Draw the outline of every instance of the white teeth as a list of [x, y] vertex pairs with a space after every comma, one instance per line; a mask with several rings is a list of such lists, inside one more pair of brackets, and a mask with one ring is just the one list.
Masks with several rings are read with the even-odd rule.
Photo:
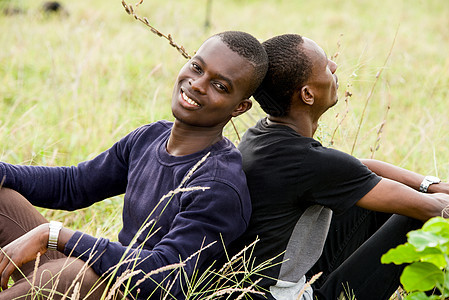
[[200, 105], [190, 98], [183, 92], [182, 91], [182, 96], [184, 100], [188, 103], [192, 105], [197, 106], [199, 107]]

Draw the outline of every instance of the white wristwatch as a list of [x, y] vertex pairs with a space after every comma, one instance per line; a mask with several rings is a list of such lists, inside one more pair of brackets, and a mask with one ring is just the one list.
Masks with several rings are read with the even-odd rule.
[[57, 248], [59, 233], [62, 227], [62, 223], [57, 221], [50, 221], [49, 226], [49, 237], [47, 246], [48, 250], [57, 250]]
[[421, 184], [420, 183], [419, 191], [425, 193], [427, 193], [428, 189], [431, 184], [436, 184], [441, 182], [441, 181], [438, 177], [432, 176], [425, 176], [425, 177]]

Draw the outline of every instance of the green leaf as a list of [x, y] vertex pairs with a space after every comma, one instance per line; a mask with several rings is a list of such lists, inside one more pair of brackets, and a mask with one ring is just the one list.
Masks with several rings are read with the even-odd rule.
[[416, 250], [414, 246], [408, 243], [397, 246], [396, 248], [391, 249], [385, 254], [381, 257], [381, 262], [384, 264], [393, 263], [398, 264], [415, 262], [420, 260], [421, 256]]
[[449, 220], [445, 219], [441, 217], [435, 217], [430, 219], [423, 225], [422, 230], [427, 232], [431, 232], [445, 237], [449, 238]]
[[435, 248], [426, 248], [422, 251], [418, 252], [414, 246], [408, 243], [400, 245], [393, 249], [391, 249], [385, 254], [381, 258], [381, 262], [385, 264], [392, 263], [399, 264], [416, 262], [421, 261], [426, 261], [434, 264], [443, 269], [446, 265], [446, 261], [444, 256], [441, 251]]
[[[427, 232], [420, 230], [416, 230], [408, 233], [408, 242], [414, 246], [418, 252], [422, 251], [428, 247], [434, 248], [442, 250], [441, 247], [443, 245], [449, 243], [449, 238], [443, 237], [438, 235], [431, 232]], [[447, 247], [443, 247], [443, 249], [447, 249]]]
[[421, 260], [419, 261], [431, 263], [438, 267], [438, 268], [442, 269], [447, 267], [447, 262], [445, 256], [439, 250], [432, 248], [428, 248], [422, 252], [420, 252], [421, 254]]
[[[405, 297], [404, 296], [404, 300], [425, 300], [434, 299], [438, 299], [438, 297], [434, 296], [428, 296], [423, 292], [416, 292], [409, 294]], [[437, 298], [434, 298], [435, 297]]]
[[401, 283], [406, 291], [427, 291], [435, 287], [437, 282], [443, 283], [444, 278], [444, 274], [439, 268], [434, 265], [430, 263], [424, 262], [416, 262], [404, 268], [404, 270], [400, 278]]

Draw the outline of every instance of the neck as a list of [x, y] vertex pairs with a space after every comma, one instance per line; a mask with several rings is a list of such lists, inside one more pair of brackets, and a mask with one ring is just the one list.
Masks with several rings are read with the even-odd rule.
[[272, 123], [282, 124], [291, 128], [301, 135], [305, 137], [313, 137], [314, 134], [318, 127], [318, 119], [313, 118], [309, 112], [302, 110], [294, 112], [294, 113], [290, 111], [287, 116], [279, 117], [274, 117], [270, 115], [268, 117], [268, 121]]
[[167, 150], [171, 155], [178, 156], [182, 156], [194, 153], [202, 150], [214, 144], [222, 139], [222, 126], [210, 127], [198, 127], [187, 125], [176, 120], [175, 119], [167, 145]]

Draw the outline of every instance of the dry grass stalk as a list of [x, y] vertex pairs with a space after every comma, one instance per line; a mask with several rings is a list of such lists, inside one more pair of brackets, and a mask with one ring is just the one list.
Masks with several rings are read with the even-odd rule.
[[[198, 187], [182, 188], [182, 186], [192, 175], [205, 160], [209, 157], [210, 153], [209, 152], [198, 161], [185, 176], [179, 185], [176, 189], [171, 191], [162, 197], [156, 207], [163, 202], [164, 199], [171, 197], [178, 193], [186, 191], [201, 190], [203, 191], [210, 188], [208, 187]], [[144, 224], [135, 235], [133, 239], [129, 245], [133, 245], [136, 241], [139, 236], [150, 226], [155, 224], [155, 220], [154, 219], [144, 222]], [[176, 268], [180, 266], [179, 264], [175, 264], [160, 268], [149, 273], [145, 275], [143, 279], [139, 280], [136, 286], [146, 279], [150, 276], [166, 270], [165, 268], [171, 269]], [[128, 248], [125, 253], [125, 255], [132, 249]], [[153, 211], [149, 214], [148, 219], [152, 215]], [[137, 258], [133, 258], [131, 260], [137, 260]], [[123, 262], [119, 263], [123, 265]], [[118, 266], [114, 266], [115, 269]]]
[[210, 155], [210, 152], [209, 152], [201, 158], [202, 159], [198, 161], [184, 177], [179, 186], [180, 187], [186, 182], [199, 167]]
[[321, 276], [323, 272], [319, 272], [319, 273], [314, 275], [303, 287], [298, 295], [297, 299], [295, 300], [300, 300], [306, 289], [310, 287], [311, 285], [312, 284]]
[[200, 187], [201, 186], [197, 187], [181, 188], [179, 188], [179, 187], [172, 191], [171, 191], [162, 197], [160, 201], [165, 200], [163, 199], [171, 197], [174, 195], [181, 192], [195, 191], [198, 190], [204, 191], [210, 189], [210, 187]]
[[388, 98], [388, 104], [385, 113], [384, 118], [377, 132], [376, 140], [373, 147], [370, 147], [371, 155], [371, 157], [369, 158], [373, 159], [374, 157], [375, 152], [379, 150], [380, 144], [381, 136], [382, 138], [383, 129], [387, 121], [387, 117], [389, 112], [391, 108], [391, 96], [389, 93]]
[[[225, 283], [224, 284], [232, 278], [238, 276], [242, 274], [244, 275], [248, 273], [246, 265], [247, 262], [243, 256], [249, 249], [253, 248], [255, 244], [260, 240], [256, 238], [256, 240], [247, 246], [246, 246], [225, 263], [220, 269], [217, 273], [219, 277], [216, 281], [217, 287], [224, 279]], [[223, 289], [223, 285], [222, 287], [221, 289]]]
[[216, 243], [216, 241], [214, 241], [212, 242], [206, 246], [202, 247], [201, 248], [201, 249], [197, 251], [184, 260], [183, 263], [185, 263], [190, 260], [194, 257], [196, 256], [206, 249], [210, 247]]
[[217, 272], [219, 273], [225, 273], [233, 263], [239, 259], [242, 255], [245, 252], [249, 249], [253, 247], [259, 240], [260, 239], [256, 239], [256, 240], [247, 246], [246, 246], [240, 251], [232, 257], [229, 261], [224, 264], [222, 268]]
[[445, 218], [449, 218], [449, 206], [447, 206], [442, 210], [441, 215], [441, 217]]
[[184, 177], [181, 182], [176, 189], [169, 192], [161, 198], [159, 202], [161, 202], [165, 199], [173, 196], [178, 193], [188, 191], [201, 190], [203, 191], [211, 188], [207, 187], [196, 187], [182, 188], [182, 187], [185, 183], [206, 159], [210, 156], [210, 152], [209, 152], [200, 159], [189, 171]]
[[241, 140], [240, 135], [233, 121], [231, 119], [231, 123], [236, 134], [238, 141], [239, 143]]
[[109, 291], [107, 296], [105, 300], [110, 300], [115, 294], [118, 289], [125, 281], [141, 272], [141, 270], [132, 271], [130, 270], [125, 270], [125, 271], [120, 277], [116, 279], [116, 281], [112, 287]]
[[[335, 136], [338, 129], [341, 125], [349, 112], [349, 99], [352, 95], [352, 93], [350, 91], [351, 84], [352, 83], [348, 82], [346, 87], [345, 94], [344, 103], [345, 101], [345, 110], [333, 132], [331, 138], [330, 145], [333, 145]], [[339, 117], [338, 113], [336, 117]]]
[[80, 282], [77, 282], [74, 288], [71, 298], [71, 300], [78, 300], [80, 296]]
[[335, 53], [329, 58], [334, 61], [335, 61], [338, 56], [339, 56], [341, 47], [341, 37], [344, 35], [342, 34], [341, 33], [337, 42], [337, 49]]
[[[210, 151], [200, 159], [189, 171], [184, 177], [181, 182], [175, 190], [171, 191], [162, 197], [159, 201], [156, 207], [163, 202], [164, 199], [171, 197], [178, 193], [186, 191], [201, 190], [203, 191], [210, 188], [208, 187], [197, 187], [181, 188], [185, 183], [192, 175], [205, 160], [210, 156]], [[185, 266], [185, 263], [181, 262], [176, 264], [168, 265], [152, 271], [144, 276], [142, 279], [138, 280], [135, 286], [136, 287], [141, 283], [147, 279], [152, 275], [165, 271]], [[155, 225], [155, 220], [150, 220], [149, 222], [145, 221], [144, 224], [135, 235], [133, 239], [129, 245], [134, 245], [138, 237], [151, 225]], [[116, 283], [120, 280], [122, 284], [125, 280], [121, 280], [123, 274], [120, 278], [116, 279]], [[124, 255], [125, 255], [131, 250], [130, 246], [126, 251]], [[137, 257], [129, 261], [135, 261], [139, 258]], [[194, 254], [189, 259], [200, 252], [201, 250]], [[148, 219], [154, 211], [154, 210], [149, 214]], [[128, 274], [127, 279], [133, 276]], [[132, 251], [138, 251], [138, 248]], [[115, 269], [119, 266], [114, 266]], [[119, 263], [123, 264], [124, 262]], [[209, 247], [210, 245], [206, 246]]]
[[399, 26], [398, 26], [388, 54], [385, 60], [383, 65], [377, 73], [375, 77], [375, 80], [371, 88], [365, 101], [365, 103], [360, 120], [356, 133], [352, 147], [351, 154], [352, 156], [353, 154], [361, 128], [363, 121], [365, 116], [366, 110], [373, 94], [374, 94], [374, 90], [384, 69], [385, 69], [387, 62], [388, 62], [393, 50], [399, 30]]
[[235, 292], [241, 293], [236, 299], [236, 300], [240, 300], [241, 299], [248, 293], [263, 295], [264, 295], [264, 293], [259, 291], [254, 291], [254, 287], [260, 282], [261, 278], [257, 280], [252, 284], [252, 285], [246, 288], [228, 288], [215, 291], [215, 292], [206, 298], [205, 299], [207, 300], [222, 296], [228, 294], [237, 293]]
[[137, 281], [135, 286], [137, 286], [139, 285], [151, 276], [156, 274], [170, 270], [176, 269], [177, 268], [181, 268], [185, 266], [185, 263], [181, 262], [182, 263], [177, 263], [161, 267], [146, 274], [144, 277]]
[[35, 291], [34, 287], [36, 276], [38, 265], [39, 267], [40, 259], [41, 255], [39, 251], [37, 254], [33, 271], [32, 281], [31, 285], [32, 287], [31, 292], [31, 296], [33, 299], [34, 289]]
[[[336, 127], [335, 127], [331, 136], [330, 146], [331, 145], [333, 145], [335, 136], [338, 129], [342, 124], [346, 117], [349, 112], [349, 98], [352, 97], [351, 87], [352, 85], [350, 81], [347, 82], [344, 94], [344, 97], [345, 109], [341, 117], [337, 113], [336, 118], [340, 117]], [[341, 43], [341, 38], [344, 34], [340, 34], [340, 38], [337, 42], [337, 49], [335, 53], [329, 58], [334, 61], [335, 61], [338, 56], [340, 55]]]
[[[82, 276], [83, 278], [87, 270], [90, 266], [89, 264], [94, 254], [87, 259], [84, 263], [82, 268], [80, 270], [76, 275], [70, 286], [68, 287], [66, 292], [65, 293], [62, 298], [62, 300], [65, 300], [68, 296], [68, 294], [72, 287], [74, 287], [74, 290], [72, 294], [72, 298], [76, 290], [76, 285], [82, 284], [82, 280], [78, 281]], [[71, 264], [75, 262], [74, 261], [67, 265], [65, 264], [70, 260], [66, 259], [64, 263], [63, 268], [58, 273], [56, 280], [55, 287], [58, 284], [62, 271], [66, 268]], [[93, 290], [97, 289], [98, 287], [97, 285]], [[54, 289], [52, 292], [55, 293]], [[78, 292], [79, 294], [79, 290], [78, 288]]]
[[[180, 46], [176, 43], [174, 41], [171, 35], [170, 34], [166, 35], [161, 32], [151, 25], [147, 18], [145, 17], [143, 18], [137, 15], [134, 10], [133, 6], [128, 4], [123, 0], [122, 0], [122, 4], [125, 10], [128, 14], [133, 16], [136, 20], [138, 20], [148, 26], [153, 33], [160, 37], [162, 37], [169, 41], [169, 44], [173, 47], [178, 50], [179, 54], [180, 52], [183, 57], [190, 59], [191, 57], [186, 51], [184, 47]], [[136, 6], [137, 6], [144, 2], [143, 1], [143, 0], [136, 4]]]
[[151, 225], [155, 223], [155, 220], [153, 219], [149, 221], [144, 224], [135, 235], [131, 243], [130, 243], [131, 245], [134, 244], [138, 237]]
[[[168, 281], [166, 287], [167, 285], [166, 291], [170, 291], [173, 287], [175, 283], [176, 283], [179, 276], [180, 272], [176, 272], [178, 273], [176, 274], [174, 280], [172, 282]], [[166, 300], [169, 297], [170, 293], [166, 292], [162, 300]]]
[[[139, 258], [129, 258], [131, 259], [127, 259], [120, 262], [119, 265], [123, 265], [133, 262], [134, 262]], [[112, 272], [115, 268], [116, 269], [118, 265], [115, 265], [111, 267], [104, 273], [108, 273]]]
[[264, 293], [262, 292], [256, 291], [252, 289], [263, 279], [261, 278], [260, 278], [254, 282], [250, 287], [243, 289], [241, 289], [241, 293], [242, 292], [236, 300], [240, 300], [246, 295], [244, 294], [250, 293], [262, 295], [264, 295]]

